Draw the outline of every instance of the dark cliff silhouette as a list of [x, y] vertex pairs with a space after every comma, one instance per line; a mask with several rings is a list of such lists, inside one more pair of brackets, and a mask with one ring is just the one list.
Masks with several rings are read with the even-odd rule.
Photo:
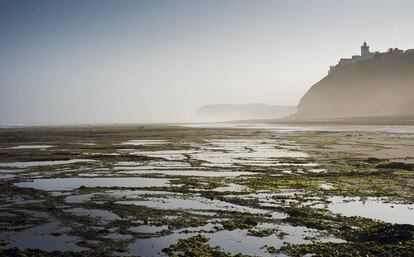
[[340, 68], [334, 71], [313, 86], [302, 98], [298, 106], [298, 113], [292, 116], [292, 118], [305, 119], [340, 118], [371, 116], [408, 115], [414, 114], [414, 54], [412, 51], [404, 53], [400, 50], [394, 50], [390, 49], [387, 53], [377, 53], [371, 59], [363, 60], [354, 63]]

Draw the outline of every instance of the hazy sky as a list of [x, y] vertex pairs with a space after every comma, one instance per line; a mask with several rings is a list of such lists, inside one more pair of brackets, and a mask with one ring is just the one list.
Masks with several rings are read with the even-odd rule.
[[0, 124], [21, 123], [159, 122], [189, 121], [201, 105], [217, 103], [262, 103], [288, 105], [296, 105], [303, 94], [316, 82], [326, 75], [329, 65], [335, 64], [339, 58], [358, 54], [361, 43], [366, 40], [373, 50], [385, 51], [388, 47], [414, 48], [414, 1], [349, 0], [255, 1], [174, 0], [154, 1], [57, 0], [41, 1], [0, 0]]

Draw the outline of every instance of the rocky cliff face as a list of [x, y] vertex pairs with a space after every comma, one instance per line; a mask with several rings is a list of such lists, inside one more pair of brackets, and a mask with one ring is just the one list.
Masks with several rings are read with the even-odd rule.
[[406, 53], [402, 54], [390, 53], [386, 53], [374, 56], [372, 59], [360, 61], [356, 63], [343, 67], [333, 72], [311, 87], [311, 88], [302, 98], [298, 106], [298, 111], [297, 118], [336, 118], [370, 116], [399, 115], [414, 114], [414, 53]]

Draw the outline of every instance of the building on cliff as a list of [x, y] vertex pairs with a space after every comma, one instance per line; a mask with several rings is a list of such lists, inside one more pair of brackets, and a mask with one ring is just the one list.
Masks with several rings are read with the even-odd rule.
[[361, 60], [371, 59], [375, 54], [374, 52], [370, 52], [369, 47], [365, 41], [361, 47], [361, 55], [353, 55], [352, 58], [341, 58], [338, 63], [337, 65], [332, 66], [331, 65], [328, 73], [330, 74], [330, 73], [339, 69], [343, 67]]
[[369, 47], [365, 41], [361, 47], [361, 54], [359, 55], [354, 55], [350, 58], [341, 58], [337, 64], [333, 66], [330, 66], [330, 68], [328, 74], [330, 74], [335, 71], [351, 64], [353, 64], [362, 60], [366, 60], [371, 59], [377, 56], [381, 56], [385, 57], [390, 56], [394, 56], [404, 54], [410, 54], [414, 53], [414, 49], [410, 49], [404, 50], [406, 51], [396, 48], [389, 48], [388, 51], [382, 53], [378, 51], [374, 52], [369, 51]]
[[341, 60], [335, 71], [324, 77], [312, 86], [301, 99], [298, 106], [298, 112], [293, 118], [314, 120], [323, 119], [329, 120], [331, 119], [360, 117], [362, 122], [366, 117], [377, 116], [407, 116], [406, 118], [413, 120], [412, 115], [414, 115], [414, 49], [403, 50], [396, 48], [390, 48], [383, 52], [377, 52], [373, 54], [366, 48], [365, 43], [361, 49], [364, 56], [356, 56], [352, 58]]

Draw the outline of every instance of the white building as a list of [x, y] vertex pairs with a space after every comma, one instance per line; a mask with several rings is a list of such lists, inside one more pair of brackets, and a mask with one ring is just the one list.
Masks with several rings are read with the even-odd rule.
[[361, 47], [361, 57], [364, 58], [370, 57], [372, 53], [369, 51], [369, 47], [365, 41]]
[[329, 70], [328, 74], [338, 69], [348, 65], [351, 64], [352, 64], [361, 60], [369, 59], [373, 57], [375, 53], [371, 52], [370, 53], [369, 47], [365, 41], [361, 47], [361, 55], [353, 55], [352, 58], [341, 58], [338, 63], [338, 64], [334, 66], [330, 66], [330, 70]]

